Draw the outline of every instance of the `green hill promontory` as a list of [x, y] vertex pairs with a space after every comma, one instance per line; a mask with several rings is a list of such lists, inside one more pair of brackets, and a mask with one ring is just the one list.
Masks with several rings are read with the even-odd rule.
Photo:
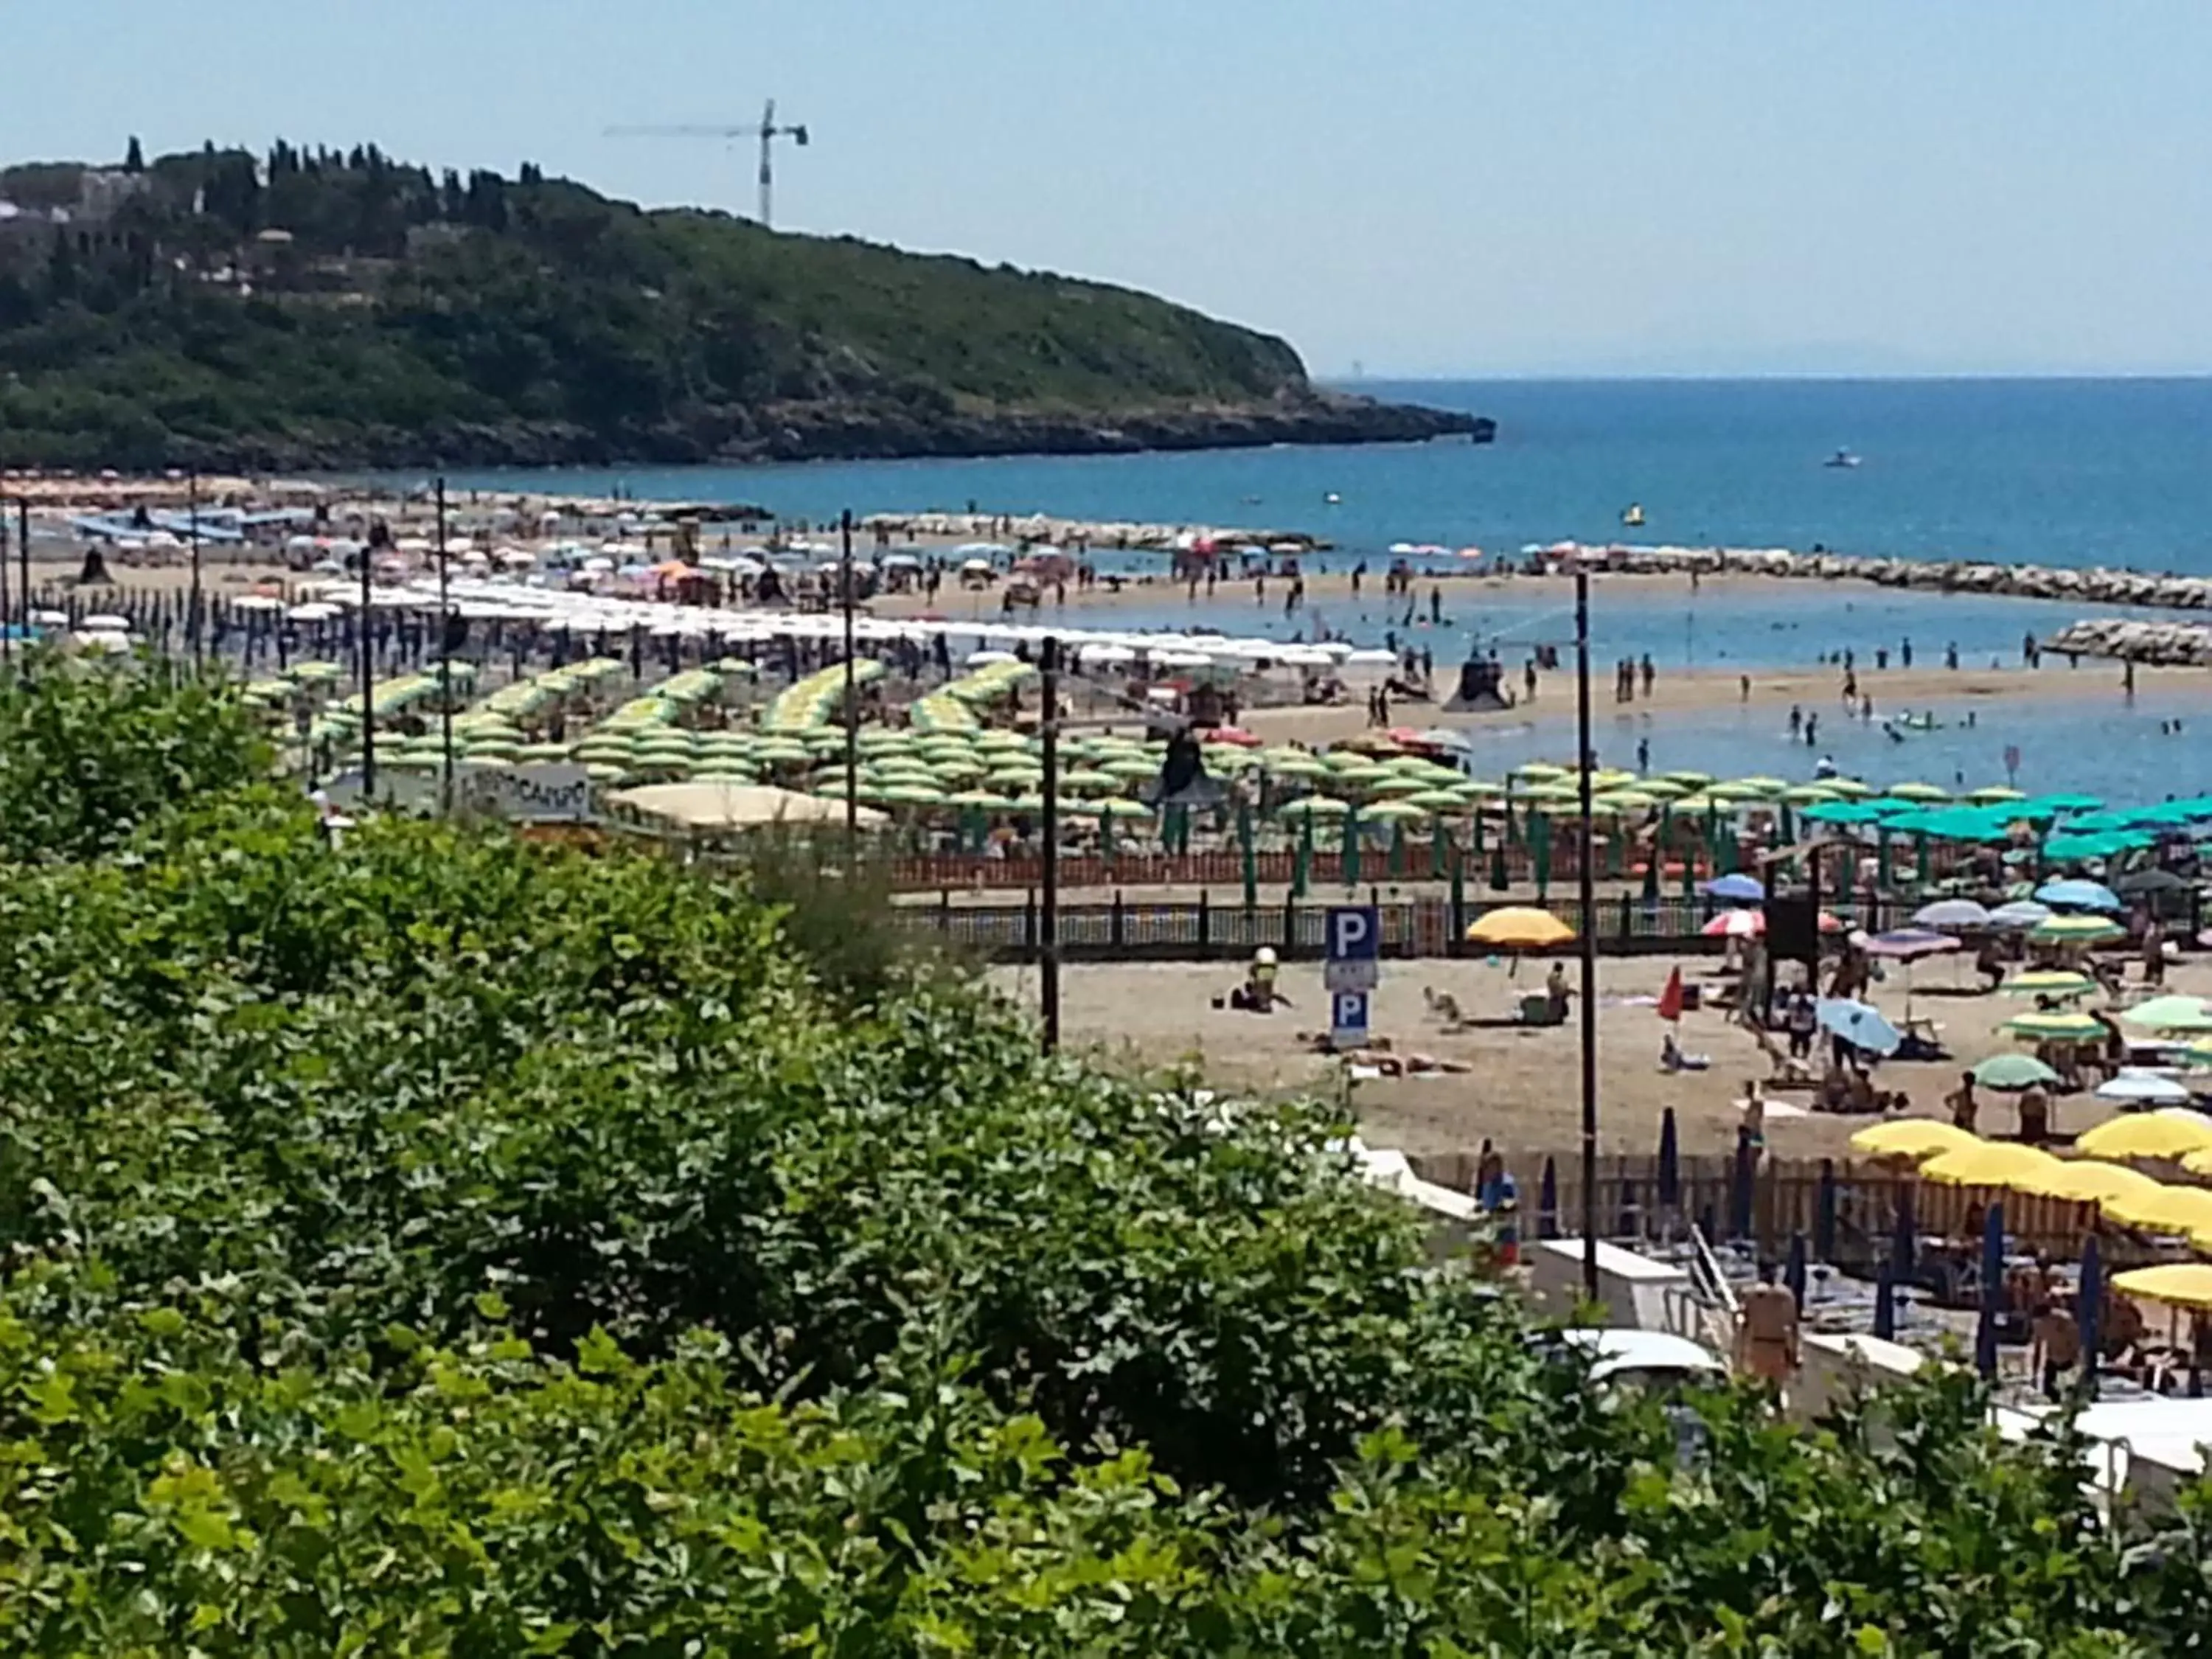
[[211, 148], [145, 162], [136, 143], [121, 167], [45, 163], [0, 171], [0, 461], [11, 465], [275, 468], [975, 454], [1417, 438], [1475, 430], [1470, 416], [1319, 392], [1287, 343], [1126, 289], [860, 242], [781, 234], [719, 213], [641, 210], [525, 165], [519, 175], [434, 173], [362, 147], [344, 153], [276, 143], [265, 156]]

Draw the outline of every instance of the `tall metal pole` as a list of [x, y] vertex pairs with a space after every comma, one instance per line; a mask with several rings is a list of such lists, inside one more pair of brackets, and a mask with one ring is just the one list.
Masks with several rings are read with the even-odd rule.
[[1581, 1143], [1584, 1293], [1587, 1298], [1595, 1302], [1599, 1294], [1598, 1243], [1596, 1029], [1597, 999], [1595, 929], [1595, 920], [1592, 823], [1593, 799], [1590, 671], [1589, 637], [1589, 577], [1579, 564], [1576, 574], [1576, 631], [1577, 665], [1577, 723], [1579, 760], [1578, 891], [1581, 912], [1579, 942], [1581, 965], [1580, 1038]]
[[188, 471], [188, 532], [191, 569], [190, 577], [188, 635], [191, 657], [196, 668], [203, 664], [203, 600], [201, 547], [198, 521], [198, 477], [196, 468]]
[[362, 747], [364, 803], [373, 801], [375, 784], [373, 641], [371, 622], [373, 548], [365, 544], [359, 550], [360, 572], [359, 612], [357, 628], [358, 672], [362, 704]]
[[857, 708], [854, 653], [854, 592], [851, 511], [848, 507], [841, 514], [841, 593], [844, 650], [843, 704], [845, 714], [845, 864], [848, 880], [857, 866], [857, 730], [860, 714]]
[[445, 480], [441, 476], [435, 486], [435, 544], [439, 591], [437, 647], [439, 657], [441, 753], [441, 814], [449, 817], [453, 811], [455, 765], [450, 676], [449, 573]]
[[[9, 662], [12, 657], [12, 635], [7, 565], [7, 532], [4, 510], [0, 510], [0, 663]], [[27, 603], [26, 603], [26, 620], [27, 623]]]
[[1058, 932], [1058, 684], [1060, 646], [1057, 636], [1048, 636], [1042, 641], [1042, 871], [1038, 945], [1044, 1050], [1050, 1054], [1059, 1047], [1060, 1023]]
[[32, 606], [32, 592], [30, 575], [30, 538], [27, 497], [19, 495], [16, 500], [20, 595], [27, 635]]

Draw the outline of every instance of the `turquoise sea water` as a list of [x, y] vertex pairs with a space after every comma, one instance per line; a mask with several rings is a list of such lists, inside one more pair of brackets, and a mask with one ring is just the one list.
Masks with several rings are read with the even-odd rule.
[[[1331, 566], [1407, 541], [1509, 550], [1561, 538], [1832, 549], [1868, 554], [2212, 572], [2212, 380], [2010, 381], [1572, 381], [1366, 385], [1360, 391], [1486, 413], [1500, 421], [1499, 441], [1126, 456], [455, 475], [458, 488], [528, 487], [758, 502], [788, 518], [932, 507], [1315, 531], [1338, 544]], [[1672, 717], [1653, 738], [1654, 765], [1802, 773], [1822, 750], [1870, 776], [2000, 777], [2005, 744], [2021, 747], [2024, 786], [2085, 787], [2135, 799], [2212, 787], [2212, 757], [2188, 706], [2120, 702], [2116, 668], [2080, 670], [2085, 696], [2017, 704], [1899, 744], [1826, 710], [1820, 751], [1787, 744], [1778, 709]], [[2024, 633], [2052, 631], [2087, 608], [1813, 584], [1679, 594], [1600, 583], [1592, 620], [1597, 660], [1648, 653], [1664, 668], [1802, 665], [1847, 647], [1864, 659], [1910, 637], [1923, 665], [1955, 641], [1968, 662], [2016, 661]], [[1510, 660], [1536, 640], [1564, 641], [1571, 623], [1554, 595], [1518, 592], [1447, 589], [1448, 625], [1399, 633], [1444, 663], [1494, 641]], [[1114, 620], [1123, 626], [1210, 625], [1281, 635], [1281, 611], [1226, 586], [1215, 603], [1191, 608], [1176, 591]], [[1571, 738], [1542, 713], [1491, 731], [1498, 761], [1571, 751]], [[1325, 617], [1333, 629], [1372, 642], [1397, 623], [1374, 605]], [[1609, 760], [1628, 760], [1638, 732], [1613, 725], [1609, 702], [1601, 708], [1601, 744]], [[1644, 526], [1624, 532], [1619, 514], [1632, 501], [1644, 507]], [[1821, 465], [1839, 447], [1863, 458], [1854, 470]], [[2176, 714], [2185, 719], [2179, 738], [2158, 730]], [[1156, 556], [1130, 556], [1127, 568], [1157, 568]]]

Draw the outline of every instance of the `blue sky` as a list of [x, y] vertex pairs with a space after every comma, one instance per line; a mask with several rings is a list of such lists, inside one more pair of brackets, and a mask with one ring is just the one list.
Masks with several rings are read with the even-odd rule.
[[780, 222], [1096, 276], [1151, 289], [1290, 337], [1318, 373], [1383, 374], [2212, 372], [2212, 107], [2201, 82], [2212, 55], [2212, 7], [2193, 0], [7, 0], [0, 13], [13, 91], [0, 98], [0, 155], [116, 157], [132, 131], [161, 150], [217, 141], [361, 141], [441, 166], [541, 164], [635, 199], [750, 206], [752, 157], [713, 143], [607, 138], [610, 123], [750, 118], [769, 94], [817, 136], [780, 169]]

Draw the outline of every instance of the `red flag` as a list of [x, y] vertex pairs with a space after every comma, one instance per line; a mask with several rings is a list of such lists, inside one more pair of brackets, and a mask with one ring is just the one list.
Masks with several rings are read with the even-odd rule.
[[1657, 1003], [1657, 1013], [1661, 1018], [1672, 1022], [1679, 1021], [1682, 1014], [1684, 994], [1680, 969], [1678, 965], [1673, 968]]

